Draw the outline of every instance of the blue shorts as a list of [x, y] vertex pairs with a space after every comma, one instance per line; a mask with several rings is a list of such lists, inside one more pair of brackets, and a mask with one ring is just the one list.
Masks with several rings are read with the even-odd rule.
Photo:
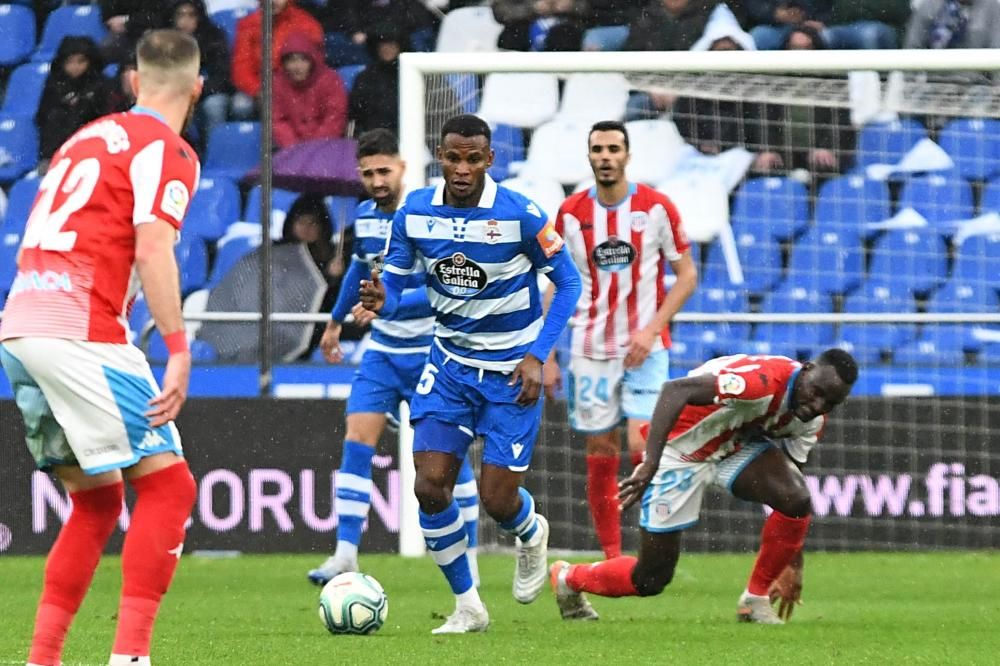
[[404, 400], [411, 403], [415, 386], [419, 380], [427, 358], [426, 354], [420, 353], [393, 354], [375, 350], [368, 350], [364, 354], [352, 381], [351, 393], [347, 401], [346, 411], [348, 415], [356, 413], [384, 413], [397, 420], [399, 416], [399, 403]]
[[[530, 407], [516, 404], [521, 385], [507, 386], [511, 375], [498, 372], [481, 370], [450, 359], [436, 345], [431, 351], [411, 404], [411, 420], [415, 425], [414, 452], [431, 451], [450, 453], [463, 460], [475, 435], [484, 438], [482, 462], [518, 472], [526, 471], [529, 467], [541, 420], [543, 399]], [[442, 423], [458, 427], [450, 429], [440, 427]]]

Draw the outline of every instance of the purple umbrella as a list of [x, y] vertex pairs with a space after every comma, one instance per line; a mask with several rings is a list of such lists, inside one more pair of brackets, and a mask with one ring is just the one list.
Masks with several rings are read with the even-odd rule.
[[[313, 140], [294, 145], [275, 153], [272, 159], [272, 180], [274, 188], [325, 195], [360, 197], [364, 192], [357, 170], [356, 140], [344, 138]], [[258, 167], [244, 175], [244, 181], [256, 182], [261, 175]]]

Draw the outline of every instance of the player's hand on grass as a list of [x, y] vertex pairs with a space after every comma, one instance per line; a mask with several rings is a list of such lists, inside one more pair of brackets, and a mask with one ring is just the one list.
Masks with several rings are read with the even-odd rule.
[[641, 498], [656, 472], [656, 465], [645, 459], [642, 463], [635, 467], [630, 476], [618, 483], [618, 499], [622, 510], [626, 510], [633, 505]]
[[368, 326], [373, 320], [377, 318], [377, 314], [363, 307], [361, 303], [357, 303], [352, 308], [351, 313], [355, 321], [358, 326]]
[[546, 398], [551, 400], [555, 398], [555, 393], [562, 388], [562, 379], [561, 370], [557, 362], [553, 356], [544, 363], [542, 370], [542, 381]]
[[542, 385], [542, 362], [531, 354], [527, 354], [515, 368], [507, 385], [514, 386], [520, 380], [521, 388], [516, 400], [517, 404], [523, 406], [530, 406], [537, 402], [541, 393]]
[[377, 313], [383, 306], [385, 302], [385, 290], [383, 285], [379, 276], [379, 271], [376, 269], [371, 272], [371, 280], [362, 280], [359, 292], [361, 306], [370, 311]]
[[319, 345], [324, 358], [328, 363], [340, 363], [343, 359], [343, 354], [341, 349], [339, 340], [342, 328], [341, 324], [335, 321], [331, 320], [327, 324], [320, 341]]
[[654, 344], [657, 332], [646, 327], [642, 329], [631, 338], [626, 356], [624, 360], [624, 367], [627, 369], [635, 368], [642, 365], [650, 353]]
[[150, 426], [155, 428], [170, 422], [177, 417], [186, 399], [189, 383], [191, 367], [191, 356], [189, 351], [170, 354], [167, 362], [163, 380], [161, 393], [149, 401], [150, 409], [145, 413], [150, 420]]
[[772, 603], [779, 602], [777, 613], [779, 617], [787, 622], [791, 619], [795, 606], [802, 604], [801, 596], [803, 581], [803, 564], [800, 556], [785, 568], [776, 580], [772, 584], [769, 590], [769, 596]]

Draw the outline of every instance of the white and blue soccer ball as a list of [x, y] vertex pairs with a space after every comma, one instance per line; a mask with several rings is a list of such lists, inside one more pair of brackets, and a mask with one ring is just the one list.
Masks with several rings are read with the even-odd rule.
[[319, 599], [319, 617], [329, 632], [333, 634], [371, 634], [378, 630], [384, 623], [388, 613], [388, 600], [383, 588], [377, 580], [366, 574], [355, 572], [348, 572], [337, 575], [322, 588]]

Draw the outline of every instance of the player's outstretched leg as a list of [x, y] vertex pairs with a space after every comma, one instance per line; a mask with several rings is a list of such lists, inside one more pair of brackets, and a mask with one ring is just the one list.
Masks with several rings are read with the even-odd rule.
[[104, 547], [115, 526], [121, 512], [124, 489], [123, 483], [119, 480], [112, 483], [70, 493], [73, 508], [47, 558], [43, 589], [38, 609], [28, 662], [32, 664], [59, 664], [64, 641], [71, 623], [85, 596]]
[[321, 587], [340, 573], [359, 570], [358, 561], [358, 550], [362, 534], [362, 529], [370, 508], [372, 485], [371, 467], [376, 447], [349, 439], [344, 442], [341, 464], [336, 477], [335, 511], [338, 517], [335, 552], [317, 568], [308, 572], [308, 580]]
[[[607, 560], [621, 555], [621, 521], [618, 495], [618, 485], [619, 455], [594, 454], [586, 456], [587, 472], [587, 498], [598, 541]], [[617, 439], [617, 430], [607, 434], [612, 435]]]
[[186, 522], [196, 499], [197, 487], [186, 462], [182, 460], [147, 474], [129, 478], [136, 493], [136, 501], [122, 551], [122, 589], [116, 633], [110, 666], [122, 664], [148, 664], [153, 627], [162, 597], [168, 589], [183, 549]]
[[475, 586], [479, 588], [480, 582], [477, 557], [479, 510], [479, 492], [474, 471], [467, 457], [462, 463], [453, 493], [456, 501], [460, 507], [465, 526], [467, 537], [467, 549], [466, 553]]
[[553, 563], [550, 569], [550, 583], [563, 620], [596, 620], [600, 617], [587, 599], [584, 593], [573, 590], [568, 586], [566, 579], [571, 565], [567, 562], [561, 560]]

